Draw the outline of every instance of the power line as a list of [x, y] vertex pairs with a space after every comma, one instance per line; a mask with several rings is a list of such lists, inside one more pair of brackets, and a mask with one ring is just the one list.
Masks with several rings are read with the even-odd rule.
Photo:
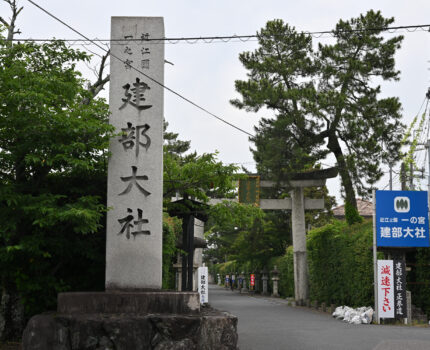
[[[235, 42], [242, 42], [255, 41], [255, 39], [259, 39], [261, 36], [257, 34], [252, 35], [240, 35], [218, 36], [204, 36], [182, 37], [144, 38], [108, 39], [89, 39], [85, 37], [85, 39], [40, 39], [24, 38], [20, 39], [14, 38], [13, 41], [40, 41], [45, 42], [54, 40], [58, 40], [66, 42], [120, 42], [136, 42], [158, 44], [162, 44], [167, 43], [172, 44], [176, 44], [180, 42], [185, 42], [189, 44], [194, 44], [199, 42], [208, 43], [222, 42], [227, 43], [232, 41]], [[355, 29], [339, 31], [318, 31], [312, 32], [306, 31], [298, 32], [298, 34], [302, 34], [309, 35], [315, 38], [320, 38], [324, 36], [336, 37], [337, 34], [348, 33], [377, 32], [384, 32], [395, 33], [401, 30], [405, 30], [408, 32], [415, 32], [419, 30], [425, 32], [430, 32], [430, 24], [426, 24], [424, 25], [415, 25], [359, 29]], [[80, 35], [80, 34], [62, 21], [48, 13], [46, 10], [45, 12]], [[43, 10], [41, 7], [28, 0], [29, 2]], [[273, 37], [281, 37], [278, 35], [273, 35]]]
[[[251, 137], [255, 136], [246, 131], [227, 121], [211, 112], [189, 99], [172, 89], [168, 87], [162, 83], [151, 77], [142, 71], [131, 65], [119, 57], [111, 53], [110, 52], [110, 56], [116, 59], [125, 64], [132, 69], [137, 72], [141, 74], [150, 80], [173, 94], [197, 108], [201, 110], [220, 121]], [[37, 4], [31, 0], [26, 0], [44, 12], [48, 15], [56, 20], [86, 40], [92, 43], [103, 51], [107, 53], [110, 51], [103, 47], [66, 23]]]

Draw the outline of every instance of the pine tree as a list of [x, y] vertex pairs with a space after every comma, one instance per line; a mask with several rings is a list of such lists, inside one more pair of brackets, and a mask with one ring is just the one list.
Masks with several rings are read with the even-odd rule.
[[235, 81], [236, 90], [241, 94], [241, 98], [231, 101], [236, 107], [250, 111], [257, 111], [264, 107], [274, 113], [274, 118], [263, 118], [256, 130], [256, 136], [250, 139], [255, 143], [254, 156], [258, 164], [258, 171], [273, 178], [288, 179], [289, 174], [311, 168], [329, 154], [333, 154], [337, 161], [346, 203], [352, 215], [347, 218], [351, 224], [358, 219], [355, 192], [361, 195], [367, 195], [367, 185], [373, 185], [382, 175], [380, 164], [384, 161], [391, 162], [399, 159], [401, 136], [404, 128], [400, 121], [401, 105], [397, 97], [380, 97], [381, 88], [378, 84], [380, 80], [399, 80], [399, 72], [395, 68], [394, 56], [403, 38], [399, 36], [386, 39], [380, 34], [393, 22], [394, 18], [385, 18], [378, 12], [370, 11], [363, 15], [346, 21], [340, 20], [332, 32], [335, 44], [320, 44], [314, 49], [311, 35], [298, 32], [281, 20], [270, 21], [258, 34], [259, 48], [252, 52], [245, 52], [240, 55], [240, 60], [248, 71], [248, 79]]

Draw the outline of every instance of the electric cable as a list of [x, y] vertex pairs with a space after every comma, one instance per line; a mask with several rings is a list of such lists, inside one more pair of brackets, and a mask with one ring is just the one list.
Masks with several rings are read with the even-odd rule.
[[[127, 64], [128, 67], [144, 76], [148, 79], [190, 104], [220, 121], [251, 137], [255, 136], [218, 116], [211, 112], [205, 108], [192, 101], [179, 93], [153, 78], [148, 75], [142, 71], [131, 65]], [[92, 43], [103, 51], [107, 53], [109, 51], [103, 47], [66, 23], [37, 4], [31, 0], [26, 0], [44, 12], [48, 15], [56, 20], [86, 40]], [[110, 56], [116, 59], [125, 64], [127, 63], [124, 60], [117, 56], [110, 53]]]
[[[253, 35], [239, 35], [217, 36], [205, 36], [183, 37], [179, 37], [147, 38], [143, 39], [139, 38], [115, 39], [89, 39], [85, 37], [84, 39], [55, 39], [66, 42], [70, 41], [77, 42], [83, 41], [92, 43], [97, 41], [100, 42], [142, 42], [156, 44], [164, 44], [162, 43], [177, 44], [180, 42], [185, 42], [189, 44], [194, 44], [200, 41], [207, 43], [223, 42], [226, 43], [231, 41], [234, 42], [246, 42], [260, 38], [260, 34], [255, 34]], [[320, 38], [328, 34], [331, 37], [336, 37], [336, 34], [349, 33], [372, 32], [386, 31], [391, 34], [401, 30], [405, 30], [409, 33], [419, 30], [426, 32], [430, 30], [430, 24], [426, 24], [422, 25], [411, 25], [405, 26], [385, 27], [347, 30], [339, 31], [317, 31], [313, 32], [303, 31], [297, 33], [309, 35], [315, 38]], [[26, 38], [18, 39], [14, 38], [13, 41], [50, 41], [54, 39], [40, 39]], [[50, 14], [37, 5], [32, 0], [27, 0], [48, 14]], [[74, 30], [69, 26], [61, 21], [65, 25]], [[76, 30], [75, 32], [80, 35]]]

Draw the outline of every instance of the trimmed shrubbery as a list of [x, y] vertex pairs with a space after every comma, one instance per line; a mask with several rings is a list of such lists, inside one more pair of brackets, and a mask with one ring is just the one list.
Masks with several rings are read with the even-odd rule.
[[[372, 223], [368, 221], [349, 226], [345, 222], [334, 220], [333, 222], [320, 228], [313, 229], [308, 233], [307, 242], [310, 288], [310, 299], [329, 304], [347, 305], [354, 306], [372, 305], [373, 295], [372, 235]], [[283, 256], [271, 258], [266, 267], [269, 272], [276, 266], [280, 273], [279, 292], [283, 297], [294, 297], [293, 247], [289, 246]], [[219, 273], [223, 277], [233, 271], [249, 271], [249, 264], [241, 264], [232, 261], [222, 264], [215, 265], [213, 269], [214, 274]], [[271, 279], [269, 279], [269, 289], [271, 285]]]
[[368, 221], [349, 226], [345, 222], [333, 221], [333, 223], [309, 232], [307, 242], [310, 284], [310, 295], [311, 299], [331, 304], [355, 306], [372, 305], [373, 293], [372, 223]]

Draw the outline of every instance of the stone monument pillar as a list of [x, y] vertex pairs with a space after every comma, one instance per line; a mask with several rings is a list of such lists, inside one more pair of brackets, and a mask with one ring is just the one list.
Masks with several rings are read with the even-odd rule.
[[[108, 169], [108, 205], [111, 209], [107, 215], [106, 284], [106, 289], [160, 289], [162, 280], [162, 207], [163, 167], [163, 87], [153, 81], [164, 84], [164, 45], [149, 45], [149, 38], [164, 38], [164, 25], [162, 17], [112, 17], [111, 36], [111, 46], [110, 109], [111, 113], [110, 122], [121, 135], [111, 140], [109, 149], [111, 153]], [[134, 67], [143, 73], [138, 72]]]

